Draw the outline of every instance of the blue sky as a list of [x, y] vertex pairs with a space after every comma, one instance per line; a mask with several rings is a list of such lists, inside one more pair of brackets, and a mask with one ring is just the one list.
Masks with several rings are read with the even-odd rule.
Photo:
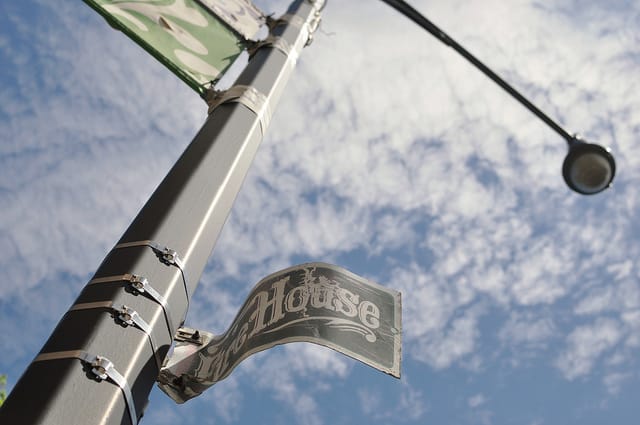
[[[142, 424], [229, 424], [253, 422], [306, 425], [368, 423], [393, 424], [635, 424], [639, 415], [640, 289], [638, 199], [640, 111], [640, 3], [636, 1], [411, 1], [416, 7], [568, 129], [612, 148], [619, 168], [612, 190], [585, 198], [570, 192], [559, 173], [566, 150], [564, 141], [453, 52], [379, 1], [329, 1], [319, 33], [302, 55], [194, 297], [186, 324], [215, 332], [225, 331], [250, 288], [266, 274], [305, 261], [332, 262], [403, 293], [403, 376], [400, 382], [326, 349], [307, 344], [292, 344], [255, 355], [241, 364], [229, 378], [185, 405], [176, 405], [156, 388]], [[83, 2], [27, 0], [0, 3], [0, 330], [3, 340], [0, 367], [11, 388], [102, 260], [206, 118], [206, 107], [194, 92], [132, 42], [113, 30]], [[288, 1], [257, 1], [265, 12], [283, 13]]]

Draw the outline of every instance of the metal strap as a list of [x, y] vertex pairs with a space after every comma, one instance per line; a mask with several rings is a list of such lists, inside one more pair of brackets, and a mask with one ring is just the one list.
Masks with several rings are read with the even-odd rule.
[[183, 281], [187, 303], [187, 311], [189, 306], [190, 300], [186, 276], [183, 263], [176, 251], [150, 240], [145, 240], [141, 241], [129, 242], [117, 244], [113, 249], [119, 249], [133, 247], [147, 246], [153, 249], [158, 254], [161, 256], [161, 260], [166, 263], [178, 267], [181, 272], [183, 279]]
[[125, 379], [115, 368], [112, 362], [105, 357], [94, 355], [82, 350], [73, 350], [69, 351], [64, 351], [39, 354], [34, 360], [34, 362], [62, 359], [76, 358], [90, 364], [92, 373], [100, 380], [105, 380], [109, 379], [119, 387], [123, 393], [130, 417], [132, 425], [137, 425], [138, 421], [132, 394], [130, 387]]
[[124, 274], [122, 275], [118, 275], [92, 279], [87, 285], [102, 283], [107, 283], [123, 281], [129, 282], [132, 288], [139, 293], [146, 294], [157, 303], [161, 305], [168, 326], [169, 334], [173, 334], [173, 323], [168, 310], [168, 302], [162, 295], [151, 286], [146, 278], [133, 274]]
[[285, 40], [284, 38], [270, 34], [266, 39], [256, 42], [249, 50], [249, 55], [253, 56], [257, 50], [263, 47], [271, 47], [278, 50], [287, 56], [289, 67], [294, 68], [296, 64], [299, 57], [299, 54], [290, 43]]
[[271, 30], [280, 25], [290, 25], [299, 28], [301, 31], [302, 39], [304, 42], [303, 47], [311, 44], [313, 40], [313, 35], [319, 26], [320, 25], [321, 17], [320, 11], [323, 7], [323, 5], [318, 9], [316, 2], [310, 1], [309, 3], [314, 7], [315, 11], [314, 15], [310, 20], [306, 20], [299, 15], [291, 14], [285, 14], [279, 18], [268, 22], [269, 27]]
[[103, 301], [101, 302], [82, 303], [73, 305], [68, 311], [73, 311], [97, 309], [109, 309], [118, 315], [117, 318], [124, 324], [130, 326], [136, 326], [146, 334], [150, 342], [158, 370], [160, 370], [162, 363], [158, 355], [157, 347], [152, 336], [152, 330], [148, 323], [134, 310], [124, 304], [120, 309], [114, 307], [112, 301]]
[[264, 135], [271, 120], [272, 113], [267, 96], [253, 87], [244, 85], [236, 85], [225, 91], [213, 92], [213, 96], [206, 100], [209, 106], [208, 113], [211, 114], [213, 110], [222, 104], [233, 102], [242, 104], [256, 114], [260, 122], [262, 133]]
[[271, 29], [275, 28], [279, 25], [283, 25], [286, 24], [294, 26], [298, 28], [302, 28], [306, 23], [305, 19], [300, 16], [295, 14], [288, 13], [283, 15], [279, 18], [268, 22]]

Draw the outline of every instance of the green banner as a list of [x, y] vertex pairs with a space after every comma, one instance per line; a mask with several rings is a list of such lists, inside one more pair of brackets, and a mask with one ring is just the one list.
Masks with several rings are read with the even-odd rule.
[[83, 0], [90, 6], [102, 15], [114, 27], [122, 31], [161, 62], [196, 91], [202, 94], [207, 83], [218, 80], [243, 50], [243, 39], [212, 14], [196, 0]]

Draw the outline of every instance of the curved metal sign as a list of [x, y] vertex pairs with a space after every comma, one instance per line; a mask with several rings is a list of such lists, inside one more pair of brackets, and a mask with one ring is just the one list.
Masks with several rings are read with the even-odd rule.
[[[251, 19], [259, 19], [255, 16], [260, 13], [248, 0], [219, 0], [221, 6], [217, 10], [233, 10], [224, 14], [224, 18], [215, 16], [212, 9], [195, 0], [83, 0], [90, 6], [103, 16], [113, 27], [122, 31], [167, 67], [196, 91], [203, 94], [205, 84], [219, 79], [243, 50], [245, 34], [258, 30], [260, 23], [256, 20], [252, 26], [246, 23]], [[243, 23], [237, 31], [223, 20], [234, 21], [228, 17], [232, 16]], [[219, 2], [210, 0], [206, 3], [215, 3]]]
[[334, 349], [395, 377], [400, 377], [401, 346], [401, 302], [400, 293], [369, 281], [342, 268], [324, 263], [306, 263], [275, 273], [261, 280], [253, 289], [228, 331], [219, 337], [206, 332], [184, 329], [180, 329], [173, 355], [165, 362], [158, 379], [160, 388], [177, 402], [181, 403], [200, 394], [210, 386], [228, 376], [241, 361], [252, 354], [278, 345], [293, 342], [311, 342]]

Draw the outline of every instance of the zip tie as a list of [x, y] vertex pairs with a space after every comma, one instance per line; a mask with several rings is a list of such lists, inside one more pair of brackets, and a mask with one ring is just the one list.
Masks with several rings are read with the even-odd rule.
[[235, 102], [243, 105], [256, 114], [260, 122], [262, 133], [264, 135], [271, 120], [272, 113], [267, 96], [253, 87], [244, 85], [236, 85], [225, 91], [219, 91], [211, 90], [206, 100], [209, 107], [208, 114], [212, 114], [213, 110], [222, 104]]
[[174, 265], [180, 269], [183, 278], [183, 281], [187, 303], [187, 311], [190, 303], [190, 300], [186, 277], [183, 263], [176, 251], [164, 246], [162, 246], [155, 242], [150, 240], [144, 240], [142, 241], [129, 242], [117, 244], [113, 249], [119, 249], [133, 247], [147, 246], [153, 249], [156, 253], [160, 255], [161, 260], [167, 264]]
[[105, 357], [90, 354], [82, 350], [72, 350], [70, 351], [65, 351], [45, 353], [38, 355], [33, 362], [46, 361], [64, 359], [76, 358], [87, 363], [92, 367], [91, 372], [100, 380], [105, 380], [109, 379], [119, 387], [123, 393], [130, 417], [132, 425], [138, 425], [137, 416], [131, 390], [126, 380], [115, 368], [112, 362]]
[[133, 289], [139, 293], [147, 295], [161, 306], [165, 317], [170, 335], [173, 335], [173, 323], [168, 311], [168, 302], [162, 295], [151, 286], [146, 278], [134, 274], [126, 274], [92, 279], [87, 285], [102, 283], [108, 283], [122, 281], [128, 282]]
[[162, 363], [159, 358], [157, 348], [152, 336], [152, 331], [149, 325], [136, 311], [125, 305], [124, 305], [119, 309], [114, 307], [112, 301], [104, 301], [102, 302], [96, 302], [76, 304], [71, 307], [68, 311], [74, 311], [96, 309], [110, 309], [117, 315], [117, 319], [121, 321], [124, 325], [137, 327], [147, 335], [150, 342], [158, 370], [160, 370]]

